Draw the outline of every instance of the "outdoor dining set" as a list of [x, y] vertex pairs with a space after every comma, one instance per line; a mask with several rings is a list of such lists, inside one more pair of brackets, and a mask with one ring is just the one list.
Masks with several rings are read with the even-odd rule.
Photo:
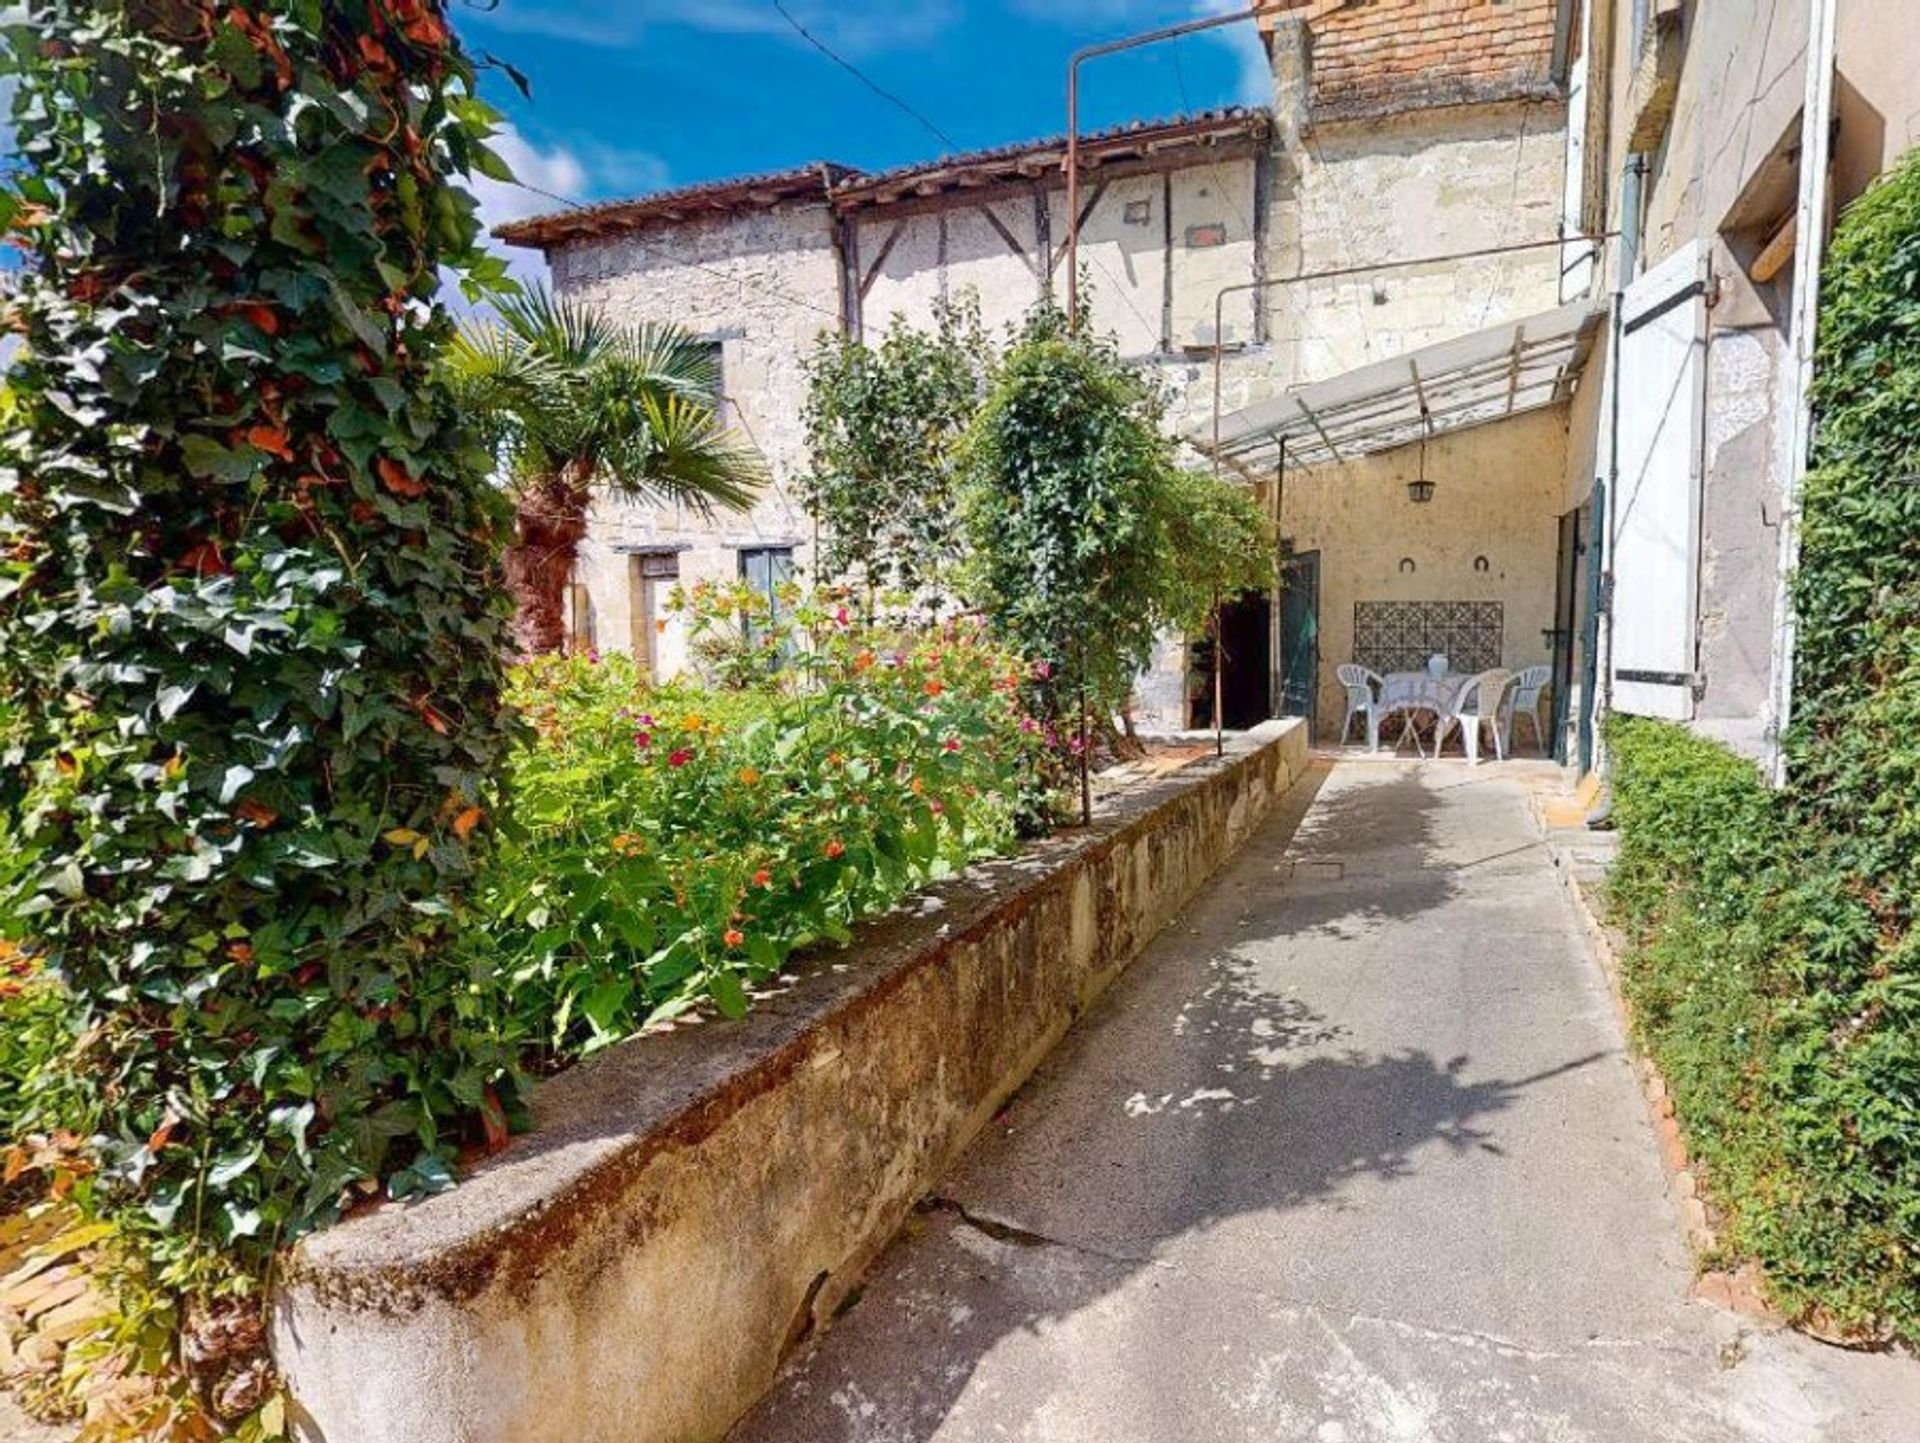
[[1398, 716], [1401, 722], [1395, 750], [1410, 739], [1423, 758], [1429, 754], [1421, 732], [1425, 726], [1435, 758], [1455, 731], [1460, 731], [1469, 765], [1479, 764], [1483, 733], [1491, 735], [1496, 757], [1505, 761], [1512, 747], [1515, 718], [1528, 719], [1543, 753], [1547, 752], [1549, 723], [1541, 715], [1552, 668], [1541, 664], [1517, 671], [1497, 667], [1471, 675], [1454, 674], [1446, 657], [1435, 655], [1423, 671], [1379, 673], [1353, 662], [1335, 668], [1345, 692], [1346, 710], [1339, 741], [1345, 746], [1355, 717], [1364, 718], [1368, 750], [1378, 752], [1382, 723]]

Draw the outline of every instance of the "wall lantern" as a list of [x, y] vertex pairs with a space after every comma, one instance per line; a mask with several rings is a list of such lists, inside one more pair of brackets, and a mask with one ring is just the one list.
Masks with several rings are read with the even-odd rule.
[[1423, 399], [1421, 407], [1421, 424], [1419, 462], [1416, 478], [1407, 483], [1408, 496], [1413, 503], [1422, 504], [1432, 501], [1436, 485], [1428, 477], [1426, 465], [1426, 449], [1428, 437], [1431, 431], [1431, 419]]

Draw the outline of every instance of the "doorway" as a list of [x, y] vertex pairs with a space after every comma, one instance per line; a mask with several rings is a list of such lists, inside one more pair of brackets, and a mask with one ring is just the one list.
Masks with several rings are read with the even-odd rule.
[[1280, 622], [1280, 715], [1306, 717], [1311, 728], [1316, 706], [1319, 663], [1319, 588], [1320, 554], [1317, 550], [1287, 556], [1282, 563]]
[[[1272, 717], [1272, 598], [1265, 593], [1249, 592], [1221, 604], [1218, 621], [1219, 653], [1223, 669], [1220, 680], [1222, 726], [1231, 730], [1246, 730]], [[1213, 684], [1214, 646], [1203, 638], [1194, 644], [1194, 670], [1197, 686], [1191, 709], [1193, 727], [1205, 729], [1213, 726], [1214, 688]]]

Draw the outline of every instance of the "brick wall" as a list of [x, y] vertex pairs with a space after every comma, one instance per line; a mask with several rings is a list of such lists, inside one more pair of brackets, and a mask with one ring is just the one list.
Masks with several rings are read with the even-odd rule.
[[1549, 93], [1556, 0], [1271, 0], [1272, 19], [1293, 14], [1304, 20], [1312, 35], [1310, 107], [1315, 119], [1355, 118], [1391, 111], [1538, 96]]

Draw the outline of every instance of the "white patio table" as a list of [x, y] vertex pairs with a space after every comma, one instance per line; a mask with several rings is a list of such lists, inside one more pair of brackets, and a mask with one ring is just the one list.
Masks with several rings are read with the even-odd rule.
[[[1370, 749], [1378, 751], [1378, 720], [1397, 714], [1406, 718], [1395, 749], [1411, 729], [1415, 717], [1422, 712], [1429, 713], [1437, 722], [1449, 712], [1468, 676], [1449, 672], [1437, 676], [1425, 670], [1388, 673], [1384, 675], [1370, 736]], [[1416, 748], [1420, 747], [1419, 737], [1415, 732]]]

